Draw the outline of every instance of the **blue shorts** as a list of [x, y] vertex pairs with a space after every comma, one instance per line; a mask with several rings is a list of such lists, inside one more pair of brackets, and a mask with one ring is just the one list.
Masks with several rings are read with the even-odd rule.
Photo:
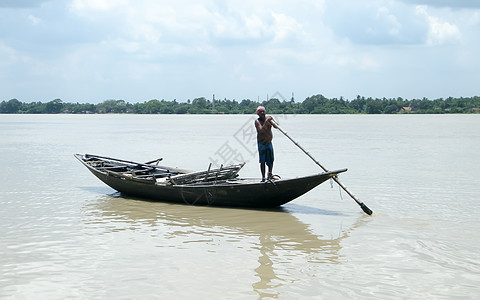
[[266, 163], [267, 166], [271, 168], [273, 165], [274, 159], [274, 155], [273, 144], [271, 143], [267, 144], [269, 145], [264, 145], [260, 143], [258, 143], [259, 161], [259, 163]]

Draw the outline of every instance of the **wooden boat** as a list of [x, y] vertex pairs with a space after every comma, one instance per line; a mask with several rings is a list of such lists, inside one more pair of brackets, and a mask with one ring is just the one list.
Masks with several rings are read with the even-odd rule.
[[194, 172], [177, 168], [173, 168], [157, 165], [161, 159], [146, 163], [141, 163], [88, 154], [75, 154], [74, 156], [88, 168], [93, 174], [110, 187], [126, 195], [157, 201], [202, 205], [245, 207], [277, 207], [293, 200], [309, 191], [325, 181], [348, 169], [344, 169], [291, 179], [283, 179], [261, 182], [260, 179], [238, 178], [238, 173], [243, 166], [243, 164], [217, 168], [199, 172]]

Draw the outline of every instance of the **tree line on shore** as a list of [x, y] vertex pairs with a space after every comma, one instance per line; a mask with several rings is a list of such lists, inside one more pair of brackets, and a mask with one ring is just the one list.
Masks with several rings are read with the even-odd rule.
[[160, 100], [155, 99], [134, 104], [121, 100], [106, 100], [99, 104], [81, 103], [67, 103], [58, 98], [48, 102], [37, 102], [25, 103], [15, 99], [0, 102], [0, 113], [7, 114], [57, 114], [61, 113], [78, 114], [128, 113], [135, 114], [250, 114], [255, 112], [257, 106], [262, 105], [266, 107], [269, 114], [387, 114], [410, 113], [433, 114], [458, 113], [480, 113], [480, 96], [455, 98], [453, 97], [430, 100], [426, 98], [409, 100], [401, 98], [367, 98], [359, 96], [352, 100], [347, 100], [342, 97], [329, 99], [321, 95], [314, 95], [301, 102], [295, 102], [293, 97], [290, 101], [273, 98], [261, 102], [245, 99], [241, 101], [229, 100], [208, 100], [204, 97], [196, 98], [191, 101], [183, 102]]

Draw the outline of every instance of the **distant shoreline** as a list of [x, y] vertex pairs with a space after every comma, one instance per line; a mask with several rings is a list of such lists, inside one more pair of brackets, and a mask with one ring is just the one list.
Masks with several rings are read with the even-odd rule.
[[321, 95], [314, 95], [301, 102], [295, 102], [293, 98], [290, 100], [273, 98], [261, 102], [245, 99], [239, 102], [234, 100], [207, 100], [204, 96], [185, 103], [180, 103], [175, 100], [169, 101], [153, 99], [142, 103], [130, 103], [123, 100], [107, 100], [99, 104], [81, 103], [68, 103], [58, 99], [47, 102], [37, 102], [25, 103], [15, 99], [0, 102], [0, 114], [131, 114], [251, 114], [255, 112], [257, 106], [262, 105], [266, 107], [269, 114], [480, 114], [480, 96], [455, 98], [451, 97], [432, 100], [426, 98], [409, 100], [401, 98], [367, 98], [359, 96], [352, 100], [347, 100], [342, 97], [329, 99]]

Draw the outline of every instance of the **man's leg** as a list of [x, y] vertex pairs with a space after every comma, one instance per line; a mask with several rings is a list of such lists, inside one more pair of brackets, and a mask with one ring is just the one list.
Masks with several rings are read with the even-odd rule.
[[260, 166], [262, 177], [262, 181], [266, 180], [265, 179], [265, 168], [266, 170], [265, 166], [265, 162], [261, 163], [260, 162]]
[[268, 172], [267, 179], [270, 180], [272, 179], [273, 175], [273, 167], [274, 157], [273, 146], [274, 145], [270, 144], [268, 149], [266, 152], [265, 157], [266, 163], [268, 167]]
[[268, 175], [267, 179], [272, 179], [273, 175], [273, 164], [272, 162], [269, 166], [268, 164]]

